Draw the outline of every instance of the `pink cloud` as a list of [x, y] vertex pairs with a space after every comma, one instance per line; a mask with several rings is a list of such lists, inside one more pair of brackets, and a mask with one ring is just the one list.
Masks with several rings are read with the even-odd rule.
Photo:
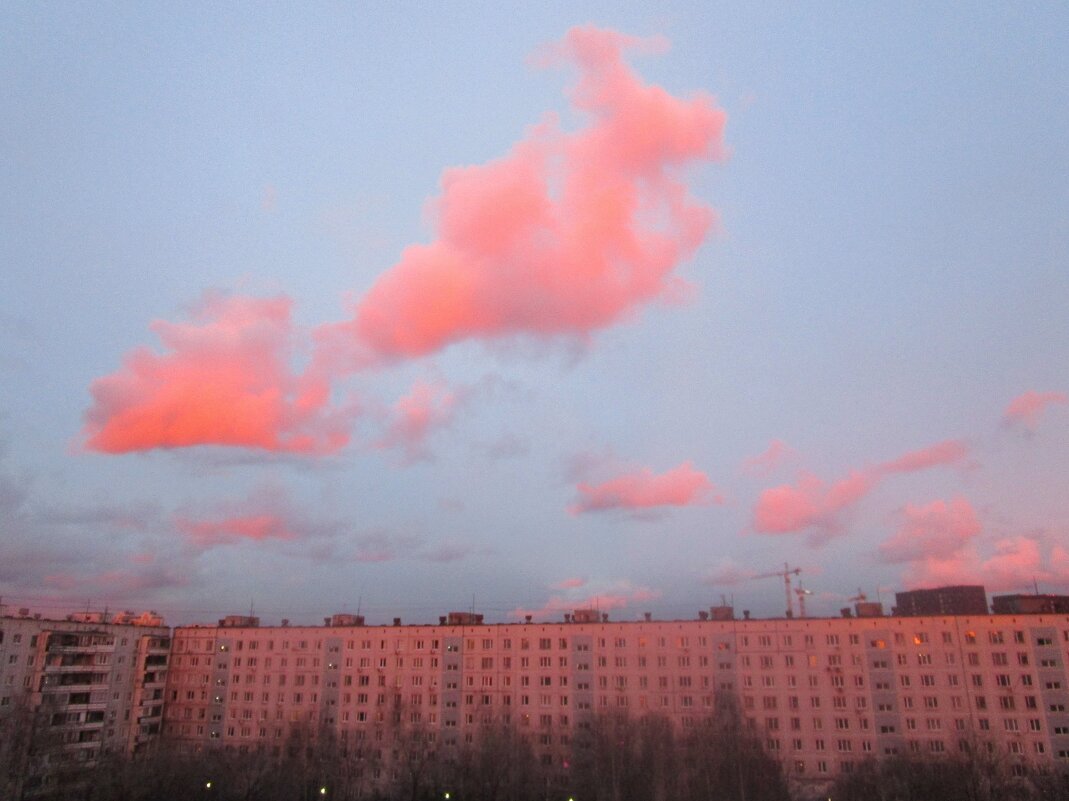
[[642, 81], [627, 67], [622, 54], [640, 41], [610, 31], [583, 27], [571, 29], [554, 53], [577, 66], [581, 77], [569, 97], [587, 125], [572, 133], [562, 132], [553, 117], [534, 127], [502, 158], [482, 165], [452, 168], [443, 173], [441, 194], [431, 206], [437, 237], [428, 244], [410, 245], [355, 306], [352, 320], [317, 330], [319, 368], [359, 370], [371, 364], [428, 355], [459, 341], [521, 335], [582, 337], [631, 317], [641, 307], [678, 289], [671, 271], [698, 248], [714, 220], [712, 211], [688, 195], [680, 170], [696, 162], [722, 158], [725, 115], [704, 93], [683, 100]]
[[947, 440], [919, 450], [909, 452], [895, 459], [877, 466], [874, 471], [882, 474], [915, 472], [938, 466], [951, 466], [962, 463], [968, 455], [969, 449], [967, 444], [959, 440]]
[[302, 453], [330, 453], [348, 443], [347, 423], [350, 415], [327, 411], [327, 388], [301, 384], [290, 372], [289, 361], [293, 354], [295, 335], [290, 318], [291, 303], [287, 298], [261, 299], [208, 293], [193, 313], [191, 322], [179, 324], [158, 320], [150, 326], [164, 345], [164, 355], [142, 347], [128, 354], [120, 371], [94, 381], [90, 388], [94, 406], [86, 413], [85, 446], [92, 450], [115, 453], [210, 444]]
[[220, 519], [196, 520], [181, 515], [176, 517], [175, 524], [179, 531], [189, 538], [192, 543], [201, 548], [206, 548], [248, 540], [260, 542], [270, 539], [289, 540], [295, 536], [288, 523], [278, 515], [269, 513], [260, 513], [225, 517]]
[[575, 589], [584, 586], [587, 582], [587, 578], [575, 577], [564, 579], [551, 585], [550, 588], [556, 590], [562, 590]]
[[[552, 114], [530, 129], [503, 157], [485, 164], [450, 168], [442, 174], [440, 195], [429, 205], [435, 231], [431, 243], [410, 245], [353, 306], [351, 319], [315, 328], [313, 362], [301, 377], [289, 369], [298, 336], [290, 320], [290, 300], [208, 296], [190, 323], [153, 322], [165, 353], [140, 348], [128, 354], [120, 371], [93, 381], [83, 437], [88, 449], [116, 453], [207, 444], [309, 454], [333, 453], [348, 444], [353, 411], [328, 409], [333, 384], [354, 372], [431, 354], [464, 340], [491, 341], [516, 336], [586, 342], [594, 332], [630, 319], [652, 301], [674, 302], [686, 294], [673, 270], [697, 251], [714, 222], [714, 212], [689, 194], [684, 178], [687, 167], [724, 157], [723, 134], [726, 116], [705, 93], [682, 98], [642, 81], [625, 63], [624, 52], [662, 49], [660, 44], [590, 27], [578, 27], [551, 49], [552, 60], [577, 66], [579, 78], [568, 98], [583, 123], [577, 131], [563, 131]], [[399, 406], [383, 441], [420, 455], [424, 436], [439, 420], [444, 401], [418, 394]], [[265, 193], [265, 210], [275, 207], [274, 190]]]
[[1069, 395], [1063, 392], [1038, 392], [1029, 390], [1023, 393], [1012, 400], [1006, 408], [1003, 414], [1003, 423], [1007, 426], [1019, 425], [1030, 431], [1034, 431], [1047, 407], [1053, 405], [1064, 405], [1069, 404]]
[[903, 576], [903, 583], [910, 588], [951, 584], [982, 584], [991, 592], [1007, 592], [1030, 587], [1036, 581], [1064, 588], [1069, 586], [1069, 552], [1061, 545], [1046, 546], [1037, 537], [1013, 536], [996, 540], [992, 545], [987, 556], [980, 555], [975, 547], [966, 547], [955, 553], [942, 558], [931, 556], [912, 562]]
[[734, 585], [747, 581], [757, 575], [757, 571], [749, 568], [744, 568], [729, 558], [723, 558], [714, 566], [705, 572], [702, 578], [704, 583], [715, 586]]
[[458, 400], [457, 395], [439, 382], [429, 382], [420, 380], [415, 382], [409, 393], [398, 400], [392, 407], [386, 432], [375, 444], [379, 448], [401, 448], [404, 452], [406, 460], [411, 461], [427, 457], [426, 440], [433, 431], [447, 426], [452, 420]]
[[569, 509], [572, 514], [618, 509], [633, 510], [649, 510], [664, 507], [677, 507], [723, 502], [706, 474], [693, 468], [691, 462], [686, 462], [662, 474], [655, 474], [648, 468], [617, 476], [596, 486], [582, 481], [577, 487], [579, 498]]
[[762, 476], [768, 476], [786, 462], [796, 457], [798, 453], [782, 440], [773, 439], [766, 450], [759, 455], [747, 458], [742, 465], [743, 472], [753, 475]]
[[918, 450], [909, 452], [893, 460], [851, 472], [844, 478], [829, 484], [809, 473], [802, 473], [794, 485], [786, 484], [766, 489], [760, 495], [753, 512], [753, 530], [760, 533], [779, 534], [815, 529], [821, 537], [837, 533], [841, 526], [840, 516], [863, 498], [889, 475], [915, 472], [942, 466], [960, 465], [969, 453], [968, 445], [959, 441], [949, 440]]
[[601, 593], [589, 593], [582, 595], [554, 595], [541, 607], [537, 609], [516, 608], [511, 614], [517, 617], [531, 616], [540, 620], [561, 615], [565, 612], [570, 612], [576, 609], [596, 609], [602, 611], [627, 608], [633, 604], [655, 600], [661, 597], [661, 592], [644, 586], [632, 587], [628, 582], [618, 582]]
[[119, 568], [93, 573], [62, 572], [43, 576], [42, 583], [45, 587], [62, 595], [91, 592], [98, 595], [102, 594], [111, 599], [128, 599], [141, 600], [168, 589], [189, 587], [193, 581], [186, 572], [173, 566], [138, 566], [133, 569]]
[[896, 563], [927, 559], [948, 559], [953, 557], [980, 533], [982, 527], [977, 516], [970, 503], [963, 498], [955, 498], [949, 502], [938, 500], [923, 506], [907, 505], [902, 514], [902, 523], [894, 536], [880, 546], [881, 557], [884, 561]]
[[859, 500], [872, 489], [875, 483], [873, 476], [865, 473], [851, 472], [847, 477], [829, 485], [810, 474], [803, 474], [795, 485], [784, 485], [764, 490], [759, 497], [754, 513], [754, 530], [764, 533], [790, 533], [813, 527], [832, 529], [836, 527], [838, 514]]

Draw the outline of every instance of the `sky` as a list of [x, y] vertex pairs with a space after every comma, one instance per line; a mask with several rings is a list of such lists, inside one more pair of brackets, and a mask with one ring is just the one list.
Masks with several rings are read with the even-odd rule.
[[253, 610], [266, 621], [314, 622], [335, 612], [362, 612], [370, 622], [432, 622], [449, 611], [475, 609], [491, 621], [558, 620], [572, 608], [595, 607], [617, 619], [689, 617], [724, 600], [759, 617], [784, 615], [783, 565], [806, 590], [809, 614], [834, 615], [860, 593], [891, 607], [895, 590], [980, 582], [991, 592], [1069, 592], [1069, 12], [1064, 4], [543, 3], [538, 6], [461, 2], [445, 4], [5, 4], [0, 10], [0, 554], [0, 604], [55, 613], [79, 608], [156, 609], [177, 625]]

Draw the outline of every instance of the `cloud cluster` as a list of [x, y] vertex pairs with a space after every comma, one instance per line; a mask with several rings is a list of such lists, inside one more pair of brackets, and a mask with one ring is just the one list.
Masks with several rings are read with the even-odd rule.
[[841, 514], [857, 503], [890, 475], [915, 472], [942, 466], [961, 466], [969, 454], [967, 444], [956, 440], [947, 440], [919, 450], [909, 452], [895, 459], [858, 470], [853, 470], [841, 479], [828, 483], [809, 473], [803, 473], [794, 484], [786, 484], [766, 489], [760, 495], [754, 508], [752, 528], [758, 533], [777, 534], [801, 532], [808, 529], [816, 532], [818, 540], [839, 532]]
[[[315, 454], [330, 453], [347, 445], [352, 411], [329, 409], [331, 390], [340, 379], [359, 371], [432, 354], [457, 342], [517, 336], [581, 339], [628, 318], [649, 302], [678, 294], [673, 270], [699, 247], [713, 222], [713, 211], [690, 196], [683, 177], [690, 164], [722, 158], [725, 115], [705, 93], [682, 99], [643, 81], [625, 64], [624, 52], [648, 44], [612, 31], [580, 26], [552, 49], [553, 57], [578, 67], [579, 79], [569, 98], [585, 124], [576, 131], [563, 131], [551, 115], [530, 130], [505, 156], [485, 164], [447, 169], [441, 179], [441, 193], [431, 205], [435, 236], [430, 243], [409, 245], [354, 306], [351, 320], [315, 327], [313, 361], [299, 378], [290, 369], [301, 333], [291, 324], [289, 300], [209, 296], [190, 323], [152, 323], [166, 351], [160, 355], [142, 347], [129, 354], [119, 372], [93, 381], [83, 440], [89, 449], [110, 453], [212, 445]], [[421, 454], [420, 441], [436, 420], [448, 415], [449, 400], [417, 386], [416, 395], [401, 403], [382, 441], [400, 445], [409, 456]]]
[[1041, 532], [984, 539], [981, 521], [970, 503], [962, 497], [949, 501], [937, 500], [922, 506], [907, 505], [902, 511], [899, 525], [895, 533], [879, 547], [879, 556], [883, 562], [904, 565], [903, 583], [910, 588], [979, 583], [993, 591], [1021, 590], [1037, 581], [1063, 586], [1069, 585], [1069, 551], [1057, 541], [1051, 543]]

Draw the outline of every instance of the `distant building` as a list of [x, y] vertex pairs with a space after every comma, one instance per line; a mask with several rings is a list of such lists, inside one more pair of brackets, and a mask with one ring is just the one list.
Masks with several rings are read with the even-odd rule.
[[988, 606], [984, 587], [980, 585], [957, 585], [896, 593], [896, 605], [895, 614], [901, 616], [950, 615], [988, 615]]
[[16, 761], [16, 787], [4, 787], [5, 776], [0, 776], [0, 797], [29, 798], [42, 794], [72, 791], [104, 753], [134, 754], [160, 735], [170, 647], [170, 632], [156, 613], [122, 614], [127, 623], [106, 623], [104, 613], [82, 613], [67, 620], [49, 620], [27, 614], [0, 617], [0, 740], [16, 744], [8, 758]]
[[992, 603], [992, 609], [995, 614], [1069, 614], [1069, 596], [1063, 595], [1028, 595], [1012, 594], [1010, 595], [993, 596]]

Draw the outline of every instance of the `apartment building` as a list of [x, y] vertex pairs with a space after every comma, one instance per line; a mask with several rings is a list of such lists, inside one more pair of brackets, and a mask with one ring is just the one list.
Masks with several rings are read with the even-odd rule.
[[171, 634], [158, 615], [121, 613], [106, 623], [107, 616], [99, 613], [73, 615], [67, 620], [41, 619], [24, 610], [20, 615], [0, 617], [0, 738], [4, 758], [13, 763], [20, 787], [7, 788], [14, 798], [80, 781], [105, 751], [132, 755], [160, 734]]
[[661, 713], [685, 730], [713, 712], [718, 695], [732, 695], [796, 787], [824, 784], [868, 757], [908, 752], [942, 755], [979, 742], [1001, 750], [1020, 771], [1033, 760], [1069, 760], [1069, 615], [800, 618], [767, 620], [732, 620], [719, 609], [693, 620], [617, 622], [580, 610], [561, 623], [482, 624], [476, 616], [450, 615], [433, 625], [364, 626], [362, 618], [336, 616], [321, 626], [261, 626], [255, 618], [230, 617], [216, 625], [174, 629], [164, 717], [165, 736], [194, 750], [209, 746], [280, 753], [292, 736], [315, 737], [327, 731], [339, 741], [388, 752], [392, 735], [414, 729], [444, 748], [472, 741], [482, 726], [505, 724], [524, 734], [544, 763], [566, 774], [576, 734], [603, 713]]

